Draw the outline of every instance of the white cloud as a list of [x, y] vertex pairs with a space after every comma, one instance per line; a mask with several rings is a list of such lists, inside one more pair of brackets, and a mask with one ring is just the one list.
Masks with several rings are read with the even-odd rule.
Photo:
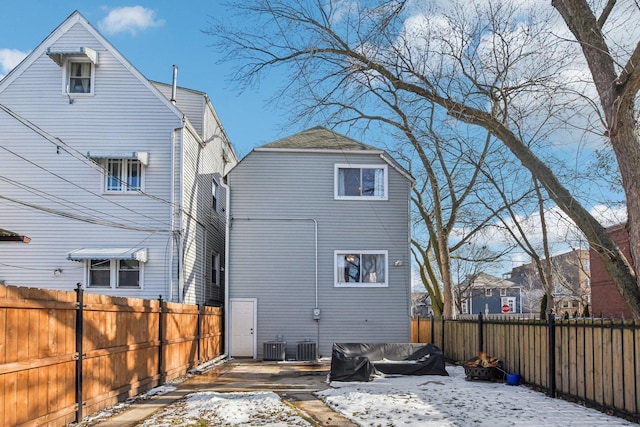
[[28, 53], [13, 49], [0, 49], [0, 80], [26, 57]]
[[156, 17], [155, 11], [139, 6], [133, 6], [131, 7], [124, 7], [112, 9], [104, 19], [98, 24], [101, 30], [108, 34], [115, 34], [125, 32], [135, 35], [139, 31], [145, 30], [151, 27], [156, 27], [164, 25], [165, 21]]

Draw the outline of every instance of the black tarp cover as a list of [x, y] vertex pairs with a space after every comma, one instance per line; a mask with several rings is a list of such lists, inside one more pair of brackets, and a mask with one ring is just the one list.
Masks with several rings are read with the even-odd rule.
[[393, 343], [334, 343], [332, 352], [330, 381], [368, 381], [375, 370], [387, 374], [416, 375], [439, 375], [448, 376], [442, 351], [437, 346], [430, 344]]

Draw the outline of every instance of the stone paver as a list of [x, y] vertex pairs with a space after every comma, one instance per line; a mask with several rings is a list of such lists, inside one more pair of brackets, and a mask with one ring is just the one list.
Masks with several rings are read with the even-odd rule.
[[192, 375], [171, 392], [134, 404], [123, 412], [93, 425], [97, 427], [127, 427], [134, 426], [158, 411], [182, 399], [189, 394], [202, 391], [232, 392], [272, 391], [280, 395], [283, 401], [300, 411], [307, 419], [311, 418], [315, 425], [328, 427], [339, 426], [356, 426], [351, 421], [331, 409], [312, 393], [327, 388], [327, 377], [330, 368], [328, 362], [266, 362], [251, 360], [234, 359], [212, 367], [205, 372]]

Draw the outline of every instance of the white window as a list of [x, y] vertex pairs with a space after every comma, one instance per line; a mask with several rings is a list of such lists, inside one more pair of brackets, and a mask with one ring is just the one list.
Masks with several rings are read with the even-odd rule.
[[468, 305], [469, 307], [468, 300], [463, 300], [461, 306], [462, 315], [463, 314], [469, 314], [469, 310]]
[[143, 183], [143, 169], [142, 164], [139, 160], [133, 159], [123, 159], [111, 158], [105, 159], [104, 188], [105, 192], [111, 193], [134, 192], [143, 190], [142, 181]]
[[89, 271], [88, 278], [88, 287], [117, 288], [140, 288], [141, 280], [141, 265], [138, 260], [122, 259], [93, 259], [88, 261], [88, 267]]
[[487, 297], [491, 297], [492, 295], [492, 289], [488, 288], [486, 288], [485, 291], [485, 296]]
[[211, 260], [211, 284], [215, 286], [219, 286], [220, 284], [220, 255], [216, 253], [212, 253]]
[[500, 296], [506, 296], [507, 294], [507, 289], [505, 288], [500, 288]]
[[212, 179], [212, 209], [215, 213], [216, 212], [218, 208], [218, 185], [214, 179]]
[[387, 251], [335, 251], [335, 287], [384, 287], [388, 286], [388, 280], [387, 275], [388, 267], [387, 260], [388, 256]]
[[83, 61], [71, 59], [66, 62], [65, 71], [65, 92], [71, 94], [94, 94], [94, 64], [89, 61]]
[[335, 199], [351, 200], [368, 199], [387, 200], [388, 196], [387, 191], [388, 181], [386, 165], [356, 165], [336, 164], [334, 182], [335, 182], [334, 195]]
[[514, 297], [502, 297], [501, 300], [501, 306], [507, 305], [509, 308], [509, 313], [515, 313], [516, 311], [516, 298]]

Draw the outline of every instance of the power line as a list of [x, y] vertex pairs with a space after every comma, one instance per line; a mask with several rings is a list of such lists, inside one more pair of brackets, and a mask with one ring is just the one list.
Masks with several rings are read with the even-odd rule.
[[[102, 174], [106, 173], [105, 168], [99, 165], [91, 158], [70, 145], [60, 138], [55, 136], [44, 130], [38, 125], [23, 117], [6, 106], [0, 103], [0, 109], [4, 111], [21, 124], [39, 135], [53, 144], [57, 148], [62, 146], [66, 147], [65, 151], [74, 158], [97, 170]], [[176, 207], [176, 205], [171, 202], [156, 196], [147, 193], [141, 190], [136, 190], [137, 193], [169, 205], [169, 206]], [[128, 184], [118, 177], [114, 177], [119, 183], [126, 185]]]
[[53, 196], [46, 192], [8, 178], [0, 175], [0, 180], [4, 181], [15, 186], [33, 194], [53, 202], [61, 204], [66, 207], [74, 209], [76, 207], [83, 210], [88, 210], [92, 212], [96, 212], [108, 216], [110, 216], [128, 223], [138, 224], [136, 225], [145, 226], [143, 224], [123, 218], [98, 210], [93, 207], [88, 207], [76, 202], [71, 201], [57, 196]]
[[104, 200], [117, 206], [133, 213], [155, 221], [157, 221], [157, 219], [141, 213], [101, 195], [90, 190], [51, 171], [44, 167], [5, 147], [0, 146], [4, 150], [26, 162], [48, 173], [65, 182], [90, 194]]
[[152, 232], [168, 232], [171, 230], [165, 229], [158, 229], [142, 227], [136, 227], [122, 224], [106, 220], [82, 216], [54, 209], [41, 206], [0, 195], [0, 199], [6, 200], [20, 205], [58, 216], [98, 225], [135, 231]]

